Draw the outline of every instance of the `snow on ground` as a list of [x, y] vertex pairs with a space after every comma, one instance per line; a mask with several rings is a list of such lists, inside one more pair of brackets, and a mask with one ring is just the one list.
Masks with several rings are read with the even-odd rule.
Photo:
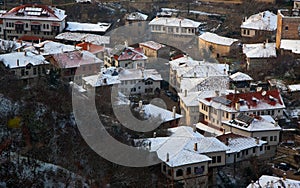
[[[190, 10], [190, 13], [201, 15], [212, 16], [222, 16], [219, 14], [217, 14], [205, 12], [202, 11]], [[162, 8], [160, 9], [164, 12], [188, 12], [188, 10], [181, 10], [169, 8]]]

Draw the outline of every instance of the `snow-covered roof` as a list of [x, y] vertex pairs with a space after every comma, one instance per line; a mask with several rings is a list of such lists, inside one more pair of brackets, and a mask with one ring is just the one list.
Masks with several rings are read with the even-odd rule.
[[152, 117], [157, 118], [155, 117], [160, 117], [163, 122], [168, 122], [173, 120], [178, 119], [182, 117], [182, 115], [175, 113], [175, 117], [173, 114], [174, 113], [170, 111], [165, 109], [152, 104], [146, 104], [148, 105], [143, 105], [142, 108], [143, 109], [146, 116], [148, 117]]
[[259, 180], [254, 183], [250, 183], [247, 187], [248, 188], [261, 188], [275, 187], [273, 188], [282, 187], [299, 188], [300, 188], [300, 182], [299, 180], [287, 179], [284, 180], [282, 177], [278, 177], [267, 175], [262, 175], [259, 179]]
[[224, 143], [229, 147], [229, 150], [226, 151], [226, 153], [236, 153], [241, 151], [244, 150], [256, 147], [259, 147], [263, 145], [263, 144], [267, 144], [267, 141], [259, 140], [258, 141], [254, 138], [250, 137], [246, 137], [232, 133], [227, 133], [217, 136], [218, 139]]
[[4, 65], [10, 68], [26, 67], [28, 64], [32, 64], [34, 66], [44, 64], [49, 64], [49, 62], [45, 60], [45, 58], [41, 55], [37, 55], [30, 52], [13, 52], [15, 53], [4, 54], [0, 55], [0, 61], [4, 63]]
[[56, 36], [55, 39], [61, 40], [74, 41], [83, 41], [91, 43], [97, 45], [109, 44], [110, 42], [110, 37], [108, 36], [104, 36], [93, 34], [78, 33], [68, 32], [63, 32], [65, 33], [61, 33]]
[[154, 18], [149, 24], [150, 25], [160, 25], [167, 26], [178, 27], [193, 28], [197, 28], [203, 23], [195, 21], [194, 21], [190, 19], [185, 18], [165, 17], [156, 17], [158, 18]]
[[292, 40], [282, 39], [281, 41], [280, 48], [286, 50], [290, 50], [293, 52], [291, 53], [300, 54], [300, 40]]
[[251, 122], [245, 122], [244, 120], [237, 118], [233, 120], [227, 121], [223, 121], [221, 122], [229, 126], [230, 126], [243, 130], [250, 132], [265, 131], [280, 131], [281, 129], [281, 127], [277, 124], [276, 124], [274, 119], [271, 116], [267, 115], [263, 115], [254, 117], [245, 115], [242, 116], [247, 117], [249, 117], [250, 121]]
[[148, 16], [145, 14], [138, 12], [133, 12], [129, 14], [126, 16], [127, 21], [128, 20], [143, 21], [147, 20]]
[[200, 92], [187, 92], [187, 93], [186, 97], [184, 92], [182, 93], [178, 93], [178, 95], [183, 103], [188, 107], [192, 107], [199, 106], [198, 96]]
[[[149, 143], [151, 142], [151, 148], [147, 148], [151, 151], [156, 151], [159, 158], [167, 164], [172, 167], [176, 167], [185, 165], [210, 161], [211, 159], [204, 154], [219, 152], [225, 152], [229, 148], [217, 139], [213, 137], [205, 137], [198, 132], [194, 132], [191, 127], [183, 126], [174, 128], [168, 129], [172, 134], [168, 137], [164, 137], [150, 138], [142, 140], [142, 142]], [[197, 143], [197, 151], [194, 150], [195, 143]], [[168, 154], [169, 156], [169, 161], [166, 161]], [[137, 140], [137, 142], [141, 140]]]
[[162, 48], [163, 47], [165, 47], [165, 45], [152, 41], [149, 41], [145, 42], [139, 43], [140, 46], [144, 46], [150, 48], [154, 50], [158, 50]]
[[288, 85], [288, 87], [289, 91], [293, 92], [300, 91], [300, 84], [294, 84], [292, 85]]
[[277, 28], [277, 15], [269, 11], [266, 11], [255, 14], [251, 16], [242, 23], [241, 28], [258, 30], [275, 31]]
[[243, 44], [243, 52], [246, 56], [248, 58], [272, 58], [277, 57], [276, 52], [276, 43], [258, 43], [256, 44]]
[[[42, 55], [49, 55], [61, 53], [75, 51], [75, 50], [79, 50], [82, 48], [72, 45], [66, 45], [62, 43], [45, 40], [47, 41], [40, 42], [42, 43], [35, 44], [32, 46], [25, 48], [24, 51], [31, 51], [35, 53], [39, 53]], [[39, 49], [41, 50], [38, 50]]]
[[66, 17], [68, 15], [66, 15], [64, 10], [49, 6], [43, 5], [33, 4], [35, 5], [25, 4], [27, 5], [22, 5], [12, 8], [11, 10], [4, 14], [0, 16], [1, 19], [9, 19], [26, 20], [33, 21], [31, 20], [51, 21], [63, 21]]
[[227, 46], [231, 46], [233, 43], [238, 41], [238, 39], [236, 39], [220, 36], [214, 33], [208, 32], [207, 32], [203, 33], [203, 34], [199, 36], [199, 38], [207, 42], [213, 43], [215, 44]]
[[102, 68], [100, 73], [99, 74], [85, 77], [83, 77], [83, 79], [85, 82], [87, 84], [93, 87], [97, 87], [107, 85], [119, 84], [120, 82], [119, 77], [117, 71], [118, 70], [114, 67], [111, 67], [107, 68]]
[[[256, 92], [240, 93], [232, 93], [228, 95], [224, 95], [216, 97], [210, 97], [203, 99], [199, 99], [200, 102], [213, 107], [217, 109], [220, 109], [229, 112], [242, 112], [262, 110], [267, 110], [284, 109], [285, 107], [281, 96], [279, 91], [277, 90], [262, 91], [264, 90]], [[237, 104], [239, 104], [238, 109], [237, 108]]]
[[161, 75], [156, 71], [158, 70], [152, 69], [145, 69], [143, 70], [139, 68], [140, 69], [121, 69], [119, 73], [119, 77], [121, 81], [130, 80], [144, 80], [151, 79], [155, 81], [159, 81], [163, 79], [162, 78]]
[[231, 80], [236, 81], [251, 81], [254, 79], [247, 74], [241, 72], [237, 72], [229, 76]]
[[191, 67], [195, 66], [199, 64], [199, 61], [194, 60], [190, 57], [188, 56], [185, 56], [181, 57], [171, 61], [169, 61], [170, 66], [172, 70], [176, 70], [181, 68], [184, 67]]
[[66, 31], [79, 32], [79, 31], [84, 32], [106, 32], [109, 28], [112, 25], [109, 23], [100, 23], [100, 22], [96, 24], [88, 23], [71, 22], [67, 22], [67, 27], [65, 29]]
[[98, 58], [93, 54], [87, 51], [73, 51], [71, 52], [70, 52], [55, 54], [52, 56], [57, 64], [60, 68], [74, 68], [82, 66], [80, 65], [97, 64], [103, 64], [103, 61]]
[[135, 61], [140, 60], [146, 60], [148, 58], [145, 54], [144, 56], [142, 49], [138, 48], [126, 47], [122, 50], [120, 48], [119, 54], [114, 54], [114, 51], [117, 49], [115, 48], [110, 52], [114, 55], [118, 55], [116, 56], [114, 57], [116, 58], [120, 61], [129, 60]]

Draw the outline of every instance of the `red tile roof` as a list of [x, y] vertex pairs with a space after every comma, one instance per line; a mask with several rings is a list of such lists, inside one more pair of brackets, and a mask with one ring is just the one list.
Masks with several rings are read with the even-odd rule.
[[[225, 105], [229, 107], [235, 107], [235, 106], [236, 103], [240, 103], [241, 106], [243, 106], [247, 105], [249, 109], [250, 108], [253, 107], [255, 108], [258, 104], [259, 103], [264, 103], [269, 105], [274, 106], [277, 104], [284, 105], [279, 91], [277, 90], [264, 91], [262, 90], [263, 91], [257, 92], [240, 93], [234, 94], [230, 94], [225, 96], [221, 96], [222, 99], [223, 98], [226, 99], [228, 103], [226, 104]], [[207, 102], [213, 101], [218, 102], [217, 98], [220, 98], [220, 97], [212, 97], [214, 98], [206, 98], [205, 100], [209, 101]]]

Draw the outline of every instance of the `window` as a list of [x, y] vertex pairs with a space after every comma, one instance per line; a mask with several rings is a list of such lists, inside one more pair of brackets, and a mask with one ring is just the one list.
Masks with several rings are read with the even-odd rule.
[[246, 35], [246, 31], [247, 30], [243, 29], [243, 34]]
[[166, 165], [163, 165], [163, 172], [166, 172]]
[[252, 150], [254, 154], [256, 152], [256, 148], [254, 148]]
[[183, 170], [182, 169], [178, 169], [176, 172], [176, 177], [183, 176]]
[[288, 26], [285, 26], [285, 27], [286, 32], [289, 28]]
[[267, 137], [262, 137], [261, 140], [266, 141], [267, 141]]
[[274, 136], [274, 141], [277, 141], [277, 136]]
[[21, 76], [24, 76], [25, 74], [25, 70], [23, 68], [21, 71]]
[[248, 150], [249, 149], [245, 150], [245, 154], [248, 155]]
[[131, 92], [136, 92], [136, 88], [131, 88]]
[[200, 166], [202, 167], [194, 167], [194, 174], [203, 174], [204, 170], [204, 166]]
[[247, 35], [250, 35], [250, 30], [247, 30]]
[[171, 169], [168, 170], [168, 175], [171, 176]]
[[217, 156], [217, 163], [221, 163], [221, 156]]
[[191, 173], [191, 167], [188, 167], [186, 170], [186, 175], [190, 175]]
[[270, 141], [273, 141], [273, 136], [270, 136]]
[[237, 153], [237, 158], [241, 157], [240, 156], [240, 152]]
[[264, 150], [263, 149], [263, 146], [260, 146], [260, 151]]
[[213, 156], [212, 159], [212, 163], [216, 163], [216, 156]]
[[33, 68], [33, 74], [36, 75], [37, 73], [36, 68]]

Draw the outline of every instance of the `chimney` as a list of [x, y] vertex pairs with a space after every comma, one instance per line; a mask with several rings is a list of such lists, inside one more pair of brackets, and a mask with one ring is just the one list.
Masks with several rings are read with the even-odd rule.
[[142, 108], [143, 104], [143, 101], [141, 99], [139, 102], [139, 108]]
[[283, 173], [283, 180], [286, 181], [286, 178], [287, 174], [285, 173]]
[[126, 39], [124, 42], [125, 47], [127, 48], [128, 46], [128, 41]]
[[24, 56], [27, 56], [27, 51], [24, 51]]
[[90, 43], [87, 43], [87, 51], [91, 50], [90, 49]]
[[17, 66], [19, 67], [20, 66], [19, 61], [19, 59], [17, 59]]
[[153, 138], [156, 138], [156, 132], [153, 132]]
[[184, 92], [184, 96], [187, 97], [187, 90], [185, 88]]
[[166, 162], [169, 162], [169, 153], [167, 153], [166, 156]]
[[216, 96], [219, 96], [219, 91], [217, 89], [215, 92]]
[[263, 42], [263, 47], [265, 50], [266, 46], [266, 42]]
[[251, 180], [251, 188], [255, 188], [254, 182], [255, 181]]
[[198, 77], [197, 76], [196, 72], [194, 72], [194, 78]]
[[230, 145], [229, 144], [229, 138], [226, 138], [225, 143], [226, 146]]
[[271, 180], [270, 187], [270, 188], [274, 188], [274, 184], [273, 180]]
[[198, 148], [197, 143], [194, 143], [194, 151], [198, 151]]
[[173, 106], [172, 111], [172, 117], [175, 118], [176, 116], [176, 106]]
[[259, 138], [257, 136], [255, 139], [257, 145], [259, 145]]

